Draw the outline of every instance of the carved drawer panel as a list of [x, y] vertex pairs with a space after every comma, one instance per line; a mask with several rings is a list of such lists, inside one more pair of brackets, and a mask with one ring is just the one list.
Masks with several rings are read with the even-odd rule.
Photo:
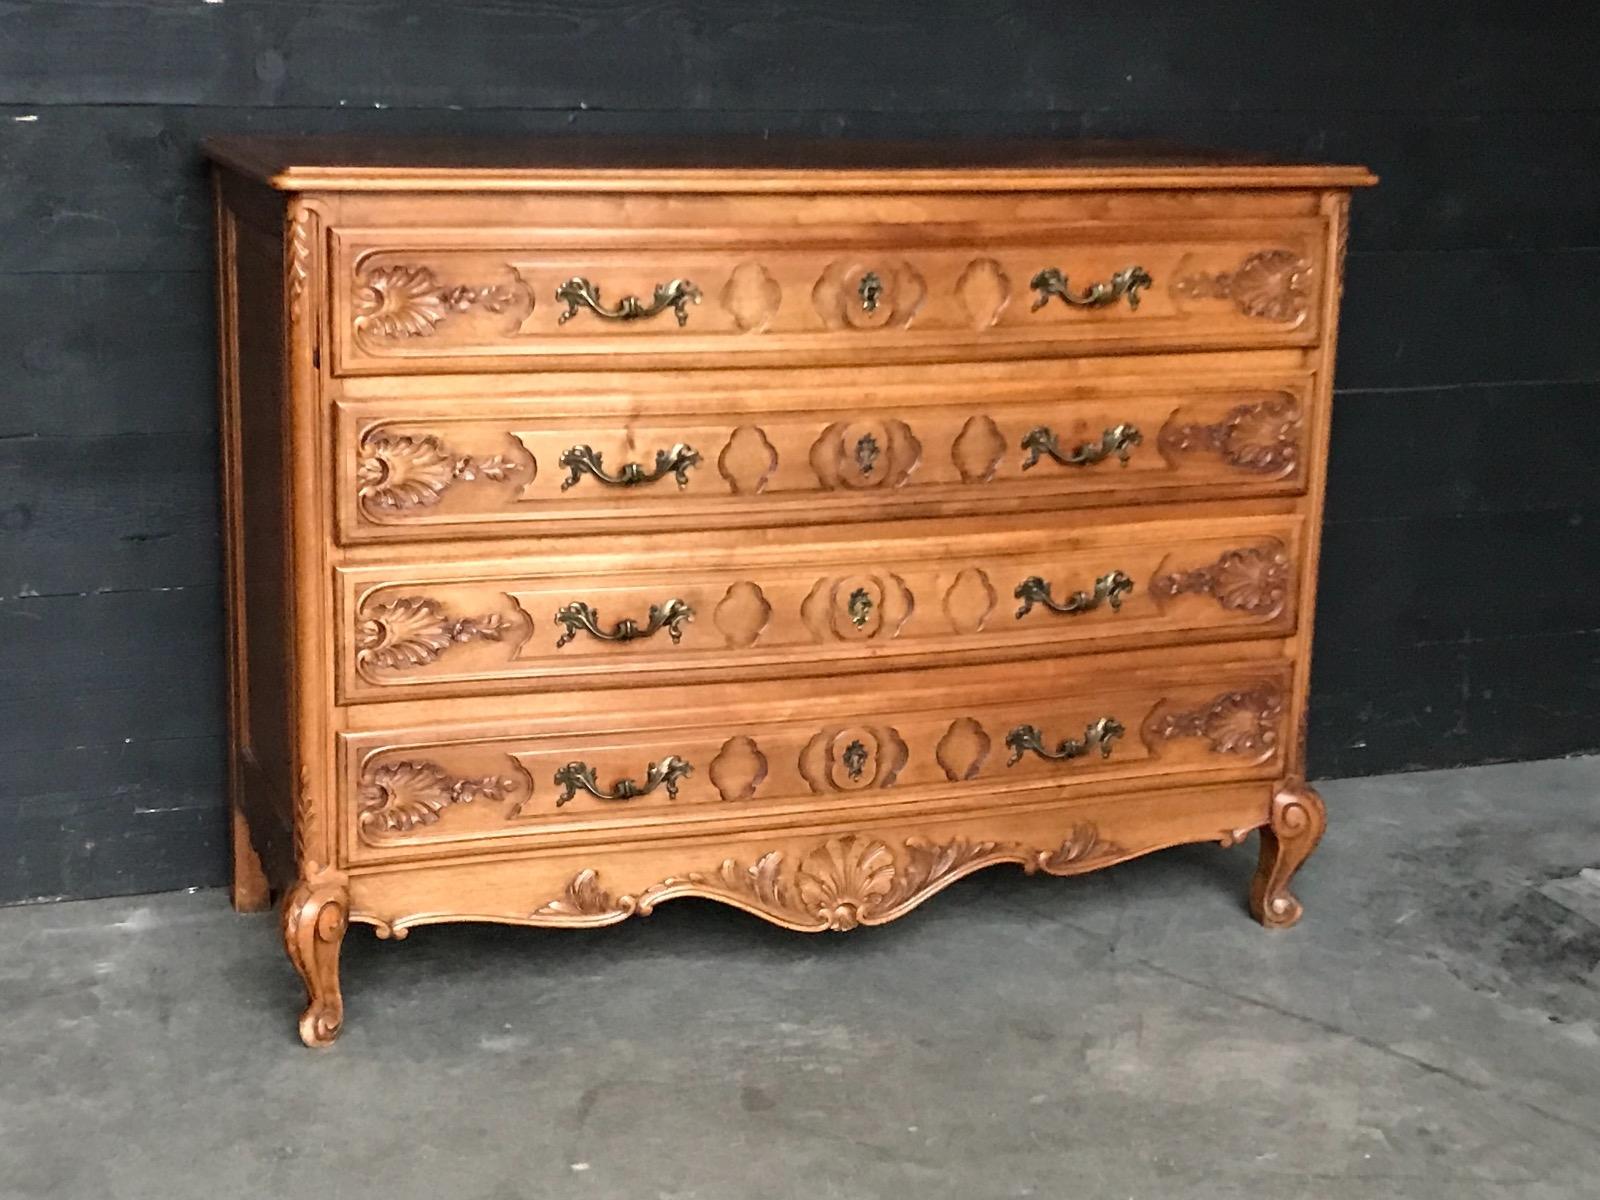
[[332, 234], [334, 369], [341, 374], [510, 369], [607, 357], [655, 364], [730, 353], [750, 362], [862, 362], [1033, 354], [1073, 349], [1240, 347], [1311, 344], [1317, 338], [1325, 227], [1318, 217], [1242, 223], [1221, 221], [997, 225], [977, 240], [967, 225], [879, 225], [864, 242], [858, 229], [795, 222], [783, 228], [484, 230], [465, 236], [449, 229], [400, 231], [337, 228]]
[[1021, 511], [1113, 501], [1295, 494], [1303, 490], [1310, 433], [1306, 378], [1245, 379], [1235, 385], [1119, 382], [1099, 386], [1051, 384], [1046, 363], [1042, 381], [965, 390], [931, 381], [919, 387], [732, 392], [698, 375], [666, 397], [641, 380], [641, 394], [440, 403], [435, 412], [401, 417], [396, 402], [346, 400], [336, 406], [340, 538], [347, 543], [449, 536], [574, 532], [599, 526], [653, 530], [799, 524], [908, 515]]
[[1098, 650], [1250, 636], [1284, 636], [1294, 628], [1299, 520], [1278, 517], [1137, 523], [1069, 533], [1047, 524], [1020, 526], [1007, 532], [897, 538], [874, 542], [869, 556], [854, 542], [698, 551], [660, 539], [623, 554], [546, 554], [502, 564], [343, 568], [338, 571], [343, 699], [356, 702], [399, 694], [438, 695], [601, 686], [868, 670], [899, 661], [1025, 658], [1081, 646]]
[[997, 669], [923, 673], [885, 689], [872, 679], [828, 681], [775, 700], [770, 690], [680, 689], [666, 705], [657, 691], [629, 694], [600, 714], [493, 722], [469, 727], [430, 726], [341, 736], [342, 831], [351, 861], [366, 861], [419, 851], [494, 850], [519, 840], [655, 837], [727, 820], [741, 827], [814, 818], [819, 812], [908, 807], [928, 812], [1023, 802], [1067, 791], [1115, 790], [1131, 781], [1196, 784], [1270, 778], [1281, 770], [1288, 732], [1288, 664], [1269, 659], [1208, 667], [1203, 678], [1150, 668], [1094, 674], [1066, 663], [1043, 663], [1036, 673]]

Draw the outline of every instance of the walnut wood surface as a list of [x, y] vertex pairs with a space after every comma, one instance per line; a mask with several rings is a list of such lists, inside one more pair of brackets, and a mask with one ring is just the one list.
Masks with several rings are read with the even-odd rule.
[[964, 874], [996, 864], [1069, 875], [1183, 842], [1263, 837], [1250, 907], [1270, 927], [1299, 918], [1287, 884], [1321, 835], [1323, 807], [1298, 781], [1347, 187], [1371, 181], [1360, 171], [1115, 153], [971, 159], [883, 149], [883, 159], [677, 159], [594, 148], [581, 164], [565, 148], [428, 150], [233, 141], [217, 148], [224, 471], [228, 542], [236, 904], [251, 908], [282, 892], [285, 945], [309, 992], [301, 1037], [326, 1046], [342, 1024], [337, 949], [349, 920], [397, 937], [419, 922], [471, 919], [554, 925], [608, 925], [684, 895], [712, 897], [796, 930], [842, 930], [896, 919]]

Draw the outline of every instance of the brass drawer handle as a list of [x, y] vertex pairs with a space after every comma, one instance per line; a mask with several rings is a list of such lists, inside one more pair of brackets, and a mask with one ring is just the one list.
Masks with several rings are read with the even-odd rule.
[[583, 601], [573, 601], [557, 610], [554, 622], [565, 627], [565, 631], [557, 640], [556, 647], [560, 648], [575, 639], [580, 629], [603, 641], [626, 642], [649, 637], [665, 627], [673, 644], [679, 643], [682, 636], [682, 624], [693, 620], [693, 608], [681, 599], [673, 598], [660, 605], [650, 606], [646, 624], [642, 626], [631, 618], [623, 618], [609, 631], [600, 628], [596, 610]]
[[1021, 441], [1020, 448], [1029, 452], [1021, 467], [1025, 470], [1033, 468], [1045, 454], [1063, 466], [1086, 466], [1095, 464], [1115, 455], [1123, 466], [1127, 465], [1133, 447], [1143, 442], [1142, 433], [1132, 424], [1120, 424], [1103, 431], [1100, 440], [1082, 443], [1068, 452], [1062, 451], [1056, 434], [1047, 426], [1039, 426], [1028, 432]]
[[671, 799], [676, 799], [679, 780], [693, 773], [691, 764], [673, 755], [668, 755], [659, 761], [649, 764], [644, 785], [625, 778], [618, 780], [610, 790], [604, 790], [598, 785], [594, 768], [581, 761], [571, 762], [555, 771], [554, 782], [564, 787], [564, 792], [556, 801], [556, 806], [561, 807], [576, 797], [579, 788], [604, 801], [626, 801], [642, 797], [663, 786]]
[[1094, 309], [1110, 306], [1125, 295], [1130, 309], [1137, 309], [1139, 302], [1139, 290], [1152, 286], [1152, 278], [1142, 267], [1134, 265], [1112, 275], [1109, 280], [1092, 283], [1084, 292], [1074, 295], [1070, 289], [1067, 278], [1059, 268], [1043, 269], [1035, 275], [1029, 286], [1040, 293], [1032, 306], [1032, 311], [1037, 311], [1046, 305], [1052, 297], [1058, 298], [1069, 306]]
[[1016, 727], [1006, 736], [1006, 745], [1012, 750], [1007, 766], [1015, 765], [1029, 750], [1044, 759], [1061, 761], [1074, 759], [1088, 754], [1097, 747], [1102, 758], [1109, 758], [1112, 751], [1112, 742], [1126, 732], [1124, 726], [1112, 717], [1104, 716], [1087, 725], [1082, 740], [1063, 739], [1052, 751], [1044, 746], [1041, 733], [1035, 726], [1027, 724]]
[[1093, 610], [1106, 603], [1114, 612], [1120, 609], [1122, 598], [1133, 590], [1133, 580], [1122, 571], [1116, 570], [1097, 578], [1092, 592], [1079, 590], [1060, 603], [1051, 596], [1051, 583], [1038, 576], [1030, 576], [1017, 586], [1013, 595], [1022, 602], [1016, 613], [1017, 620], [1023, 618], [1037, 602], [1057, 614], [1073, 615]]
[[680, 442], [669, 449], [657, 451], [654, 469], [649, 471], [637, 463], [626, 463], [617, 475], [609, 475], [602, 467], [602, 455], [587, 444], [576, 445], [563, 452], [557, 463], [569, 471], [569, 477], [561, 483], [561, 490], [567, 490], [579, 482], [585, 473], [610, 486], [631, 487], [653, 483], [670, 474], [675, 476], [680, 490], [688, 485], [687, 471], [701, 462], [701, 456], [691, 447]]
[[569, 307], [558, 317], [558, 324], [564, 324], [578, 314], [580, 306], [587, 308], [603, 319], [625, 322], [649, 319], [671, 307], [681, 328], [688, 320], [687, 304], [692, 303], [698, 305], [702, 298], [701, 290], [689, 280], [678, 278], [656, 285], [651, 303], [647, 304], [634, 295], [624, 296], [615, 308], [605, 308], [600, 300], [600, 288], [582, 276], [570, 278], [556, 289], [555, 298]]

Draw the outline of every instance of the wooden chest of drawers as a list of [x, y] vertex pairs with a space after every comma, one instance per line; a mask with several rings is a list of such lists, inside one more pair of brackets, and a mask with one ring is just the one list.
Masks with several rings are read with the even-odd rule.
[[215, 142], [229, 591], [236, 905], [256, 909], [281, 890], [286, 946], [310, 993], [301, 1036], [325, 1046], [342, 1025], [338, 948], [350, 920], [398, 938], [415, 924], [458, 919], [588, 927], [624, 920], [677, 896], [713, 897], [796, 930], [841, 930], [893, 920], [967, 873], [994, 864], [1072, 875], [1180, 843], [1262, 837], [1250, 908], [1269, 927], [1300, 917], [1286, 884], [1322, 834], [1324, 806], [1304, 784], [1302, 739], [1337, 304], [1349, 189], [1373, 182], [1361, 168], [1272, 165], [1103, 147], [552, 143], [442, 146], [240, 139]]

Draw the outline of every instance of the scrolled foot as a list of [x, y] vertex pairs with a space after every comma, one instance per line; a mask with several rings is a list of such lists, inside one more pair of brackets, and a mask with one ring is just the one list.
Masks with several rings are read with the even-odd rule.
[[1286, 928], [1295, 924], [1303, 914], [1303, 905], [1287, 890], [1290, 880], [1316, 847], [1326, 827], [1325, 805], [1319, 795], [1307, 786], [1300, 784], [1282, 789], [1273, 797], [1270, 824], [1261, 829], [1260, 859], [1250, 890], [1250, 908], [1253, 916], [1266, 928]]
[[341, 882], [301, 880], [286, 895], [282, 911], [283, 935], [288, 956], [303, 980], [309, 1002], [299, 1021], [300, 1036], [308, 1047], [319, 1048], [329, 1047], [340, 1033], [343, 1017], [343, 1005], [339, 979], [339, 956], [348, 922], [348, 893]]

